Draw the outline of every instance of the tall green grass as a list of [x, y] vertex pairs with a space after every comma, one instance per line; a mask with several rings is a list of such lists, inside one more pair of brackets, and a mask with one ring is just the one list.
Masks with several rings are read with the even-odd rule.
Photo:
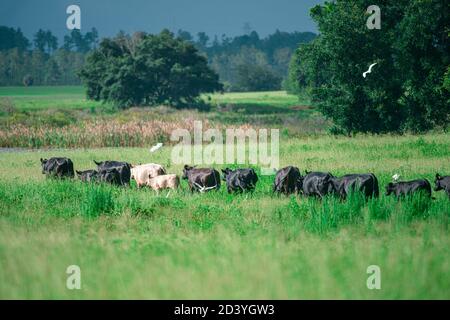
[[[444, 198], [433, 201], [418, 197], [398, 201], [387, 197], [365, 201], [357, 194], [344, 201], [331, 197], [321, 200], [299, 197], [278, 197], [261, 190], [252, 195], [230, 196], [223, 191], [192, 195], [184, 189], [172, 193], [166, 198], [167, 193], [156, 194], [150, 190], [51, 180], [42, 182], [20, 183], [0, 182], [0, 298], [191, 298], [276, 298], [370, 298], [385, 299], [408, 298], [419, 299], [430, 298], [447, 299], [450, 287], [448, 237], [449, 202]], [[65, 269], [72, 264], [80, 265], [82, 272], [82, 290], [72, 291], [65, 288]], [[382, 290], [369, 291], [366, 286], [366, 268], [374, 263], [382, 269]], [[385, 209], [383, 214], [372, 212], [375, 205]]]
[[[0, 182], [0, 205], [4, 212], [35, 211], [62, 218], [68, 218], [78, 216], [88, 218], [103, 216], [119, 216], [123, 214], [130, 214], [136, 216], [151, 216], [163, 211], [174, 211], [171, 215], [176, 215], [178, 222], [200, 230], [212, 230], [217, 223], [224, 223], [235, 228], [250, 227], [256, 222], [247, 217], [260, 217], [283, 227], [289, 228], [293, 226], [299, 230], [321, 235], [337, 231], [348, 226], [361, 226], [388, 222], [396, 228], [416, 222], [431, 220], [446, 228], [450, 214], [450, 202], [443, 198], [432, 200], [419, 194], [398, 200], [392, 197], [387, 197], [383, 195], [379, 198], [364, 199], [363, 195], [356, 193], [343, 200], [330, 195], [321, 200], [299, 196], [281, 197], [260, 186], [260, 190], [254, 194], [228, 195], [223, 187], [221, 191], [204, 194], [191, 194], [185, 184], [183, 189], [169, 192], [165, 191], [158, 193], [145, 189], [141, 190], [134, 187], [119, 187], [94, 183], [84, 183], [68, 180], [60, 181], [49, 179], [43, 183], [33, 182], [25, 184], [6, 182]], [[254, 206], [263, 199], [270, 201], [265, 206], [258, 206], [258, 212], [247, 209]], [[180, 209], [184, 212], [183, 217], [175, 213]], [[363, 229], [370, 233], [371, 229]]]
[[[20, 152], [2, 152], [0, 156], [0, 298], [96, 299], [101, 298], [130, 298], [195, 299], [199, 298], [258, 299], [369, 299], [449, 299], [450, 285], [450, 244], [449, 229], [450, 202], [444, 192], [433, 192], [434, 200], [416, 196], [399, 200], [384, 196], [384, 187], [396, 172], [404, 179], [426, 178], [432, 182], [435, 173], [450, 174], [450, 140], [447, 133], [422, 135], [334, 137], [320, 136], [297, 138], [282, 137], [280, 144], [280, 166], [295, 165], [301, 169], [330, 171], [337, 176], [348, 173], [374, 172], [379, 180], [381, 197], [367, 201], [358, 194], [351, 195], [345, 202], [330, 196], [322, 200], [293, 196], [278, 196], [271, 193], [272, 176], [261, 176], [255, 191], [251, 194], [229, 195], [223, 186], [219, 191], [205, 194], [190, 194], [184, 179], [179, 190], [168, 193], [136, 188], [134, 184], [128, 188], [82, 183], [76, 180], [57, 181], [45, 179], [41, 172], [39, 159], [54, 156], [69, 156], [78, 170], [94, 168], [93, 160], [117, 159], [134, 163], [154, 162], [163, 164], [170, 173], [181, 174], [182, 165], [170, 162], [171, 147], [165, 146], [156, 153], [149, 153], [148, 148], [119, 148], [44, 150]], [[82, 271], [82, 290], [68, 290], [65, 286], [67, 265], [78, 264]], [[382, 274], [382, 290], [370, 290], [366, 288], [367, 267], [374, 264], [380, 266]], [[214, 165], [218, 169], [227, 165]]]

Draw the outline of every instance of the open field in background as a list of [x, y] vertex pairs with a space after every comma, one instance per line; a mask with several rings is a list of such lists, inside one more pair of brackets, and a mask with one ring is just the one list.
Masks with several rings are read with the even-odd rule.
[[302, 136], [326, 132], [329, 124], [313, 107], [309, 106], [309, 101], [281, 92], [237, 93], [214, 94], [203, 96], [203, 100], [211, 106], [211, 112], [202, 112], [195, 110], [178, 110], [162, 106], [134, 108], [127, 110], [117, 110], [111, 106], [86, 100], [82, 87], [32, 87], [28, 88], [18, 87], [0, 87], [0, 147], [22, 147], [29, 148], [52, 147], [66, 148], [81, 147], [143, 147], [159, 142], [168, 142], [170, 134], [174, 127], [190, 129], [194, 120], [202, 120], [216, 127], [233, 126], [273, 127], [282, 128], [282, 133], [287, 136]]
[[[85, 92], [85, 88], [81, 86], [34, 86], [30, 87], [0, 87], [0, 97], [11, 99], [17, 109], [27, 111], [41, 109], [65, 108], [80, 109], [89, 109], [93, 107], [102, 107], [101, 103], [90, 101], [86, 99]], [[270, 113], [274, 108], [286, 109], [294, 106], [309, 105], [309, 101], [306, 98], [300, 102], [297, 96], [287, 94], [283, 91], [275, 91], [273, 92], [252, 92], [216, 94], [205, 94], [202, 99], [212, 102], [213, 107], [217, 105], [224, 107], [229, 104], [245, 109], [246, 105], [258, 110], [258, 107], [267, 107], [259, 112]]]
[[0, 87], [0, 98], [6, 98], [10, 100], [15, 108], [20, 111], [34, 111], [52, 109], [88, 109], [102, 107], [101, 103], [93, 101], [88, 101], [85, 96], [85, 89], [81, 86], [33, 86], [31, 87]]
[[[137, 190], [134, 184], [129, 188], [81, 184], [76, 181], [46, 181], [41, 173], [39, 158], [63, 155], [72, 158], [76, 169], [94, 168], [92, 160], [119, 159], [133, 163], [156, 162], [167, 166], [169, 172], [180, 174], [182, 165], [169, 162], [171, 149], [165, 146], [159, 153], [150, 154], [147, 148], [116, 148], [3, 152], [0, 159], [0, 298], [219, 298], [296, 299], [303, 298], [450, 299], [450, 239], [448, 235], [450, 203], [443, 192], [433, 193], [437, 199], [432, 201], [416, 198], [399, 201], [384, 196], [366, 203], [356, 195], [344, 202], [331, 197], [321, 201], [299, 197], [272, 196], [271, 191], [272, 176], [263, 176], [252, 195], [228, 195], [222, 185], [220, 192], [191, 195], [184, 180], [181, 189], [167, 196], [167, 190], [158, 194], [150, 190]], [[450, 134], [430, 134], [421, 136], [384, 136], [284, 138], [280, 141], [281, 165], [292, 164], [308, 170], [328, 170], [337, 175], [352, 172], [374, 172], [379, 178], [381, 191], [396, 171], [405, 179], [424, 177], [432, 181], [435, 172], [450, 173]], [[82, 290], [68, 291], [65, 286], [67, 265], [78, 264], [82, 271]], [[381, 266], [382, 290], [368, 290], [366, 268], [373, 264]]]

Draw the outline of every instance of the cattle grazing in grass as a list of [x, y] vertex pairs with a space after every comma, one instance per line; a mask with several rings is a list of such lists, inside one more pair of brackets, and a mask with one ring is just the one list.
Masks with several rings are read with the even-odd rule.
[[105, 170], [116, 169], [118, 172], [120, 177], [119, 180], [119, 185], [129, 185], [130, 183], [131, 171], [131, 166], [130, 164], [126, 162], [112, 161], [108, 161], [98, 162], [94, 160], [94, 162], [97, 166], [97, 169], [99, 173], [105, 171]]
[[62, 157], [53, 157], [49, 159], [40, 159], [42, 168], [42, 173], [48, 177], [65, 178], [74, 178], [74, 170], [73, 163], [70, 158]]
[[227, 189], [228, 193], [237, 192], [237, 193], [254, 190], [257, 182], [258, 178], [254, 169], [250, 168], [232, 170], [232, 169], [227, 168], [222, 170], [223, 176], [223, 180], [226, 181]]
[[150, 163], [131, 167], [131, 179], [135, 180], [139, 189], [142, 186], [148, 185], [148, 180], [158, 176], [167, 174], [165, 169], [162, 165], [151, 163]]
[[349, 194], [353, 192], [359, 192], [363, 194], [366, 198], [375, 197], [379, 197], [379, 189], [378, 180], [376, 176], [371, 173], [366, 174], [348, 174], [338, 178], [333, 176], [330, 180], [333, 186], [330, 186], [331, 190], [341, 197], [342, 199], [346, 199]]
[[416, 193], [423, 193], [426, 197], [431, 197], [431, 186], [429, 181], [425, 179], [419, 179], [417, 180], [408, 181], [404, 181], [393, 183], [389, 183], [386, 187], [386, 196], [393, 194], [398, 198], [412, 195]]
[[107, 183], [113, 185], [120, 186], [124, 185], [122, 183], [121, 174], [119, 170], [117, 168], [113, 167], [114, 168], [107, 168], [100, 170], [98, 174], [100, 182]]
[[282, 194], [288, 195], [294, 193], [299, 193], [302, 188], [302, 181], [303, 177], [301, 175], [300, 170], [296, 167], [292, 166], [288, 166], [281, 169], [276, 172], [276, 174], [273, 186], [273, 192], [284, 193]]
[[180, 182], [179, 177], [175, 174], [167, 174], [163, 175], [159, 175], [155, 177], [148, 179], [147, 184], [147, 186], [151, 187], [153, 190], [157, 190], [158, 191], [164, 189], [177, 189], [179, 186]]
[[94, 170], [79, 171], [77, 170], [76, 172], [78, 176], [82, 182], [94, 182], [98, 181], [99, 175], [98, 171]]
[[303, 194], [307, 196], [313, 196], [322, 198], [329, 193], [335, 193], [333, 182], [331, 181], [334, 177], [331, 173], [327, 172], [307, 172], [306, 176], [303, 177], [302, 190]]
[[437, 191], [444, 190], [450, 199], [450, 176], [442, 176], [437, 173], [436, 175], [435, 182], [435, 189], [433, 190]]
[[208, 168], [198, 168], [186, 165], [184, 165], [182, 179], [187, 179], [189, 187], [191, 192], [198, 191], [202, 193], [208, 191], [215, 189], [217, 190], [220, 189], [221, 182], [219, 173], [217, 170]]

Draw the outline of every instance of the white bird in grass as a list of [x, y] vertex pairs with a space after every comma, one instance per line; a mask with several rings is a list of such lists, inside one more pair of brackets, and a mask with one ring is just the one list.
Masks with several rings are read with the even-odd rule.
[[394, 181], [398, 181], [400, 177], [400, 175], [396, 173], [396, 175], [395, 173], [392, 177]]
[[152, 153], [156, 151], [162, 147], [163, 145], [163, 143], [157, 143], [155, 146], [151, 147], [150, 152]]
[[367, 73], [371, 73], [372, 71], [373, 66], [374, 66], [378, 63], [374, 63], [370, 65], [368, 71], [367, 71], [363, 73], [363, 77], [366, 78], [367, 74]]
[[194, 182], [194, 185], [197, 186], [198, 189], [200, 193], [205, 193], [205, 192], [215, 188], [218, 186], [216, 185], [211, 187], [207, 187], [199, 185], [199, 184]]

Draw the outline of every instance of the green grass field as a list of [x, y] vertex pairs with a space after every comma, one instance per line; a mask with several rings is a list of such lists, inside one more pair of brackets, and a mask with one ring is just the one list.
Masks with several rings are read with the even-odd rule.
[[88, 109], [101, 107], [103, 103], [87, 100], [85, 97], [85, 92], [82, 86], [71, 86], [49, 87], [41, 86], [43, 87], [0, 87], [0, 98], [9, 98], [13, 103], [15, 108], [22, 111], [30, 111], [54, 109]]
[[[60, 86], [56, 87], [46, 86], [39, 86], [35, 87], [0, 87], [0, 98], [10, 98], [17, 110], [30, 111], [56, 109], [83, 109], [100, 108], [105, 105], [99, 102], [91, 101], [86, 99], [85, 90], [82, 86]], [[215, 105], [224, 105], [231, 104], [235, 105], [237, 110], [244, 109], [246, 113], [270, 113], [279, 112], [284, 113], [291, 107], [309, 105], [307, 98], [300, 102], [297, 96], [287, 94], [281, 90], [276, 92], [246, 93], [210, 94], [202, 96], [206, 101], [210, 101]]]
[[[115, 147], [111, 148], [39, 149], [21, 151], [12, 149], [0, 150], [0, 299], [67, 299], [135, 298], [142, 299], [450, 299], [450, 242], [449, 231], [450, 201], [443, 192], [433, 192], [434, 200], [415, 197], [399, 201], [384, 195], [366, 202], [357, 194], [344, 201], [329, 197], [321, 201], [300, 196], [276, 196], [271, 193], [273, 176], [261, 176], [254, 194], [228, 195], [223, 185], [219, 191], [205, 194], [190, 194], [184, 181], [179, 191], [157, 193], [147, 189], [137, 190], [134, 184], [129, 188], [83, 184], [77, 181], [47, 181], [41, 173], [40, 157], [65, 156], [72, 158], [77, 170], [94, 168], [93, 160], [117, 159], [134, 163], [156, 162], [165, 165], [169, 172], [180, 174], [183, 165], [170, 162], [171, 146], [166, 146], [153, 155], [145, 148]], [[394, 173], [401, 173], [402, 179], [427, 178], [433, 183], [435, 173], [450, 174], [450, 133], [433, 133], [421, 135], [358, 135], [352, 138], [322, 134], [298, 136], [280, 134], [280, 166], [296, 164], [300, 169], [330, 171], [336, 175], [371, 171], [377, 175], [382, 192]], [[282, 109], [289, 115], [300, 102], [289, 102], [284, 93], [252, 93], [248, 94], [226, 94], [227, 103], [242, 103], [251, 108], [280, 99], [271, 107]], [[66, 267], [77, 264], [81, 269], [81, 290], [67, 290], [66, 285]], [[369, 265], [378, 265], [381, 270], [381, 290], [369, 290], [366, 285]], [[158, 118], [176, 122], [179, 116], [203, 116], [179, 111], [165, 113], [158, 111]], [[241, 112], [241, 121], [254, 118], [245, 112]], [[119, 114], [123, 122], [129, 121], [128, 114]], [[51, 91], [45, 97], [54, 97]]]

